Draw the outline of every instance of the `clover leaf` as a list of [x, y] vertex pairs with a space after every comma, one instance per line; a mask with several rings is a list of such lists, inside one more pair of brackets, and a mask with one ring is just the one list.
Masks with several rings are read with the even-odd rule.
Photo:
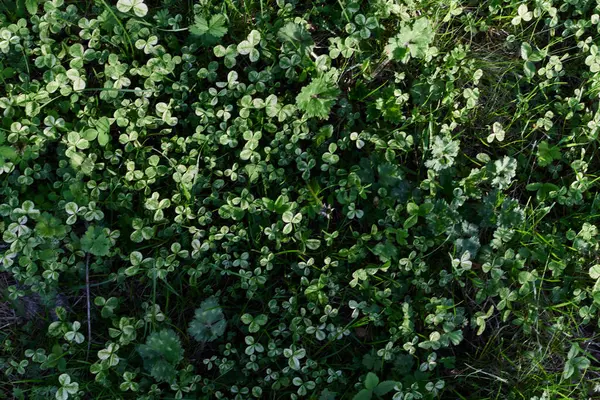
[[238, 53], [244, 55], [249, 55], [250, 62], [255, 62], [259, 60], [260, 54], [256, 46], [261, 42], [261, 36], [260, 32], [256, 30], [252, 30], [248, 35], [246, 40], [244, 40], [238, 44], [237, 49]]
[[249, 325], [248, 329], [250, 333], [254, 333], [259, 331], [262, 326], [266, 325], [268, 318], [266, 314], [260, 314], [255, 317], [247, 313], [243, 315], [242, 314], [241, 319], [244, 324]]
[[134, 14], [139, 17], [143, 17], [147, 14], [148, 10], [147, 4], [145, 5], [143, 0], [118, 0], [117, 5], [117, 9], [122, 12], [127, 13], [133, 10]]
[[58, 378], [60, 386], [55, 395], [56, 400], [67, 400], [70, 395], [75, 395], [79, 390], [79, 383], [71, 381], [71, 377], [67, 374], [63, 373]]
[[560, 148], [556, 146], [551, 146], [548, 142], [544, 140], [539, 143], [537, 154], [537, 158], [539, 165], [543, 167], [549, 165], [555, 160], [560, 160], [561, 156]]

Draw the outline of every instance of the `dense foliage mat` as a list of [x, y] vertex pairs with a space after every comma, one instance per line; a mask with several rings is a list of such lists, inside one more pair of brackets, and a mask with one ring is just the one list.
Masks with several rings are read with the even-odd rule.
[[594, 0], [331, 0], [113, 0], [77, 1], [3, 0], [0, 4], [0, 362], [0, 397], [20, 399], [377, 399], [585, 399], [600, 391], [598, 315], [600, 304], [599, 218], [600, 50], [600, 4]]

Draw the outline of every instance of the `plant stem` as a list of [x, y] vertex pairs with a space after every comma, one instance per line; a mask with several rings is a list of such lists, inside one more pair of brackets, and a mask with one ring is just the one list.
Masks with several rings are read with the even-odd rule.
[[91, 320], [91, 314], [90, 293], [89, 270], [90, 253], [86, 253], [86, 292], [87, 314], [87, 318], [88, 338], [86, 360], [88, 360], [91, 346], [91, 337], [92, 333]]

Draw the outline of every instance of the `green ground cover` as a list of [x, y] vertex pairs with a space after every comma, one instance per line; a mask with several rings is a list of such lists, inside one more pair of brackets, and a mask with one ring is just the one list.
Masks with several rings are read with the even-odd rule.
[[589, 399], [600, 395], [598, 315], [600, 304], [600, 183], [600, 2], [595, 0], [339, 0], [335, 1], [261, 0], [0, 0], [0, 398], [21, 399], [526, 399]]

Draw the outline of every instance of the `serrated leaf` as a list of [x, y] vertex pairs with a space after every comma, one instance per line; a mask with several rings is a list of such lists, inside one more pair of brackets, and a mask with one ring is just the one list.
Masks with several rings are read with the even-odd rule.
[[138, 345], [136, 349], [144, 361], [144, 366], [156, 380], [169, 382], [174, 379], [176, 371], [176, 367], [183, 358], [184, 352], [177, 334], [172, 329], [162, 329], [164, 330], [154, 332], [147, 337], [145, 344]]
[[203, 342], [210, 342], [215, 340], [224, 334], [226, 326], [226, 322], [224, 314], [215, 297], [211, 297], [201, 303], [200, 307], [195, 312], [195, 316], [189, 327], [188, 331], [192, 337], [198, 341]]
[[7, 146], [0, 146], [0, 159], [3, 158], [11, 160], [13, 160], [17, 157], [17, 153], [15, 149], [11, 147]]
[[94, 226], [90, 226], [81, 240], [81, 246], [83, 250], [92, 254], [96, 256], [104, 256], [108, 255], [110, 250], [111, 244], [110, 239], [106, 235], [102, 228]]
[[303, 88], [296, 98], [296, 102], [299, 109], [305, 112], [309, 117], [316, 117], [320, 119], [328, 119], [332, 107], [335, 103], [339, 94], [341, 93], [337, 86], [328, 81], [325, 77], [321, 77], [315, 79], [308, 85]]
[[385, 51], [390, 59], [406, 62], [408, 54], [414, 58], [424, 58], [431, 43], [434, 37], [434, 32], [430, 22], [427, 18], [423, 17], [416, 20], [412, 26], [403, 22], [399, 34], [389, 39], [387, 46], [385, 47]]
[[194, 35], [208, 35], [212, 36], [216, 38], [221, 38], [226, 34], [228, 30], [225, 25], [227, 21], [225, 15], [221, 14], [214, 15], [208, 20], [202, 16], [195, 16], [195, 24], [190, 28], [190, 32]]
[[447, 335], [448, 339], [450, 340], [452, 344], [456, 346], [456, 345], [460, 344], [463, 339], [463, 334], [461, 330], [454, 330], [456, 331], [448, 332]]
[[283, 42], [290, 43], [297, 48], [302, 49], [312, 45], [313, 41], [311, 36], [304, 26], [293, 22], [288, 22], [281, 28], [279, 30], [277, 34], [278, 38]]

